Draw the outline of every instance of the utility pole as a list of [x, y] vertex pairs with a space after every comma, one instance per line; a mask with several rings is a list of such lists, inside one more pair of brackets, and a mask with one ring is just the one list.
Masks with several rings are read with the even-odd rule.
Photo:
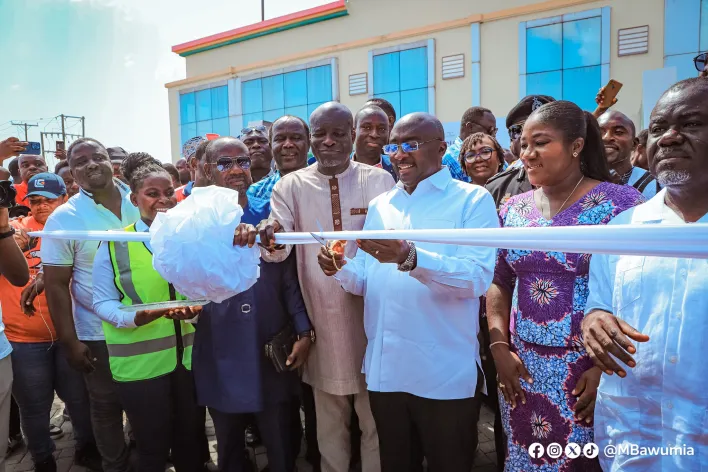
[[[61, 132], [57, 131], [51, 132], [40, 132], [41, 140], [42, 153], [45, 157], [45, 160], [49, 163], [54, 163], [55, 143], [59, 138], [68, 146], [67, 138], [72, 141], [85, 136], [85, 117], [81, 116], [81, 117], [61, 114], [55, 118], [62, 120], [61, 121]], [[67, 133], [66, 121], [69, 119], [81, 120], [81, 134]]]
[[38, 127], [38, 124], [32, 124], [24, 122], [17, 122], [11, 121], [11, 125], [24, 127], [24, 141], [29, 141], [28, 136], [28, 128], [33, 127]]
[[262, 21], [265, 21], [265, 0], [261, 0], [261, 5], [262, 17]]

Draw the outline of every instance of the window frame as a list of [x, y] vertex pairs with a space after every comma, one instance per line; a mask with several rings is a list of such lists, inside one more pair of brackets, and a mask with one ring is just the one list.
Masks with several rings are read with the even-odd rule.
[[[694, 69], [693, 58], [700, 53], [708, 51], [708, 29], [706, 33], [706, 38], [702, 38], [707, 46], [705, 50], [701, 49], [701, 30], [703, 26], [702, 20], [708, 21], [708, 17], [704, 18], [703, 11], [708, 11], [708, 0], [682, 0], [684, 9], [693, 12], [689, 15], [678, 16], [676, 9], [670, 5], [673, 0], [664, 0], [664, 50], [663, 57], [664, 68], [674, 67], [676, 71], [676, 80], [698, 76], [699, 72]], [[690, 72], [688, 76], [684, 76], [686, 71]], [[689, 17], [689, 22], [685, 21], [687, 16]], [[693, 45], [689, 45], [692, 41]]]
[[229, 115], [231, 134], [237, 136], [240, 132], [248, 123], [243, 122], [243, 114], [242, 84], [247, 81], [261, 79], [278, 75], [329, 65], [331, 70], [332, 101], [340, 101], [339, 75], [338, 58], [334, 57], [327, 57], [319, 60], [287, 66], [282, 68], [267, 70], [236, 77], [229, 81], [229, 92], [230, 110], [234, 110]]
[[436, 82], [435, 69], [435, 59], [436, 55], [435, 46], [435, 39], [431, 38], [426, 40], [419, 41], [370, 50], [368, 56], [368, 98], [371, 99], [375, 97], [374, 92], [374, 57], [391, 53], [426, 47], [427, 61], [427, 91], [428, 113], [435, 115], [435, 86]]
[[[601, 52], [600, 71], [601, 75], [600, 88], [610, 80], [611, 36], [611, 7], [608, 6], [599, 8], [521, 22], [518, 27], [519, 73], [519, 100], [527, 95], [527, 71], [527, 30], [532, 28], [593, 18], [600, 17], [601, 21], [600, 42]], [[564, 70], [572, 70], [573, 68], [566, 69], [562, 67], [559, 71], [563, 74]]]
[[[231, 111], [230, 104], [230, 97], [227, 95], [227, 116], [223, 117], [214, 118], [213, 113], [213, 101], [209, 103], [212, 116], [209, 120], [199, 120], [198, 117], [197, 103], [196, 96], [198, 92], [209, 90], [226, 86], [228, 95], [230, 93], [228, 86], [229, 80], [221, 80], [182, 89], [179, 90], [178, 98], [179, 114], [179, 136], [180, 146], [184, 144], [185, 141], [197, 135], [198, 122], [211, 121], [224, 119], [228, 119]], [[182, 122], [182, 97], [191, 93], [194, 93], [195, 121], [191, 122]], [[194, 135], [186, 138], [182, 137], [182, 128], [189, 125], [193, 125], [195, 130]]]

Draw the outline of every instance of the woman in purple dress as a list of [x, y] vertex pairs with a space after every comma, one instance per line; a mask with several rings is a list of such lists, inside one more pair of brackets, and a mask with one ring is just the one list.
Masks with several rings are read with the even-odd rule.
[[[503, 424], [508, 441], [505, 471], [601, 471], [597, 459], [567, 457], [563, 451], [568, 443], [575, 443], [582, 447], [593, 440], [593, 414], [596, 392], [601, 373], [593, 364], [583, 347], [580, 328], [587, 296], [590, 254], [512, 250], [500, 250], [493, 284], [487, 295], [487, 314], [489, 319], [491, 348], [498, 374], [498, 385]], [[541, 106], [526, 120], [521, 139], [521, 159], [535, 190], [512, 198], [500, 209], [500, 219], [504, 227], [546, 227], [607, 224], [617, 214], [642, 202], [644, 198], [633, 187], [611, 184], [600, 130], [596, 119], [571, 102], [558, 101]], [[551, 443], [559, 443], [561, 450], [560, 458], [552, 458], [535, 446], [529, 450], [533, 443], [540, 443], [546, 450]]]

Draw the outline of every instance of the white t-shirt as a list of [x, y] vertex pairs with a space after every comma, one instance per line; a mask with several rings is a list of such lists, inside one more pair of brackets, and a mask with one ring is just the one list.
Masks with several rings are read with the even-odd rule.
[[[76, 332], [79, 340], [85, 341], [104, 340], [104, 335], [101, 321], [93, 310], [93, 289], [92, 274], [94, 258], [99, 245], [99, 241], [81, 241], [61, 239], [43, 239], [41, 250], [41, 256], [44, 266], [73, 266], [73, 274], [71, 284], [71, 291]], [[46, 222], [44, 231], [68, 230], [99, 231], [123, 229], [139, 219], [139, 210], [129, 201], [130, 190], [123, 182], [115, 180], [123, 198], [121, 209], [121, 219], [117, 218], [110, 210], [95, 202], [91, 194], [81, 189], [79, 193], [55, 210]]]

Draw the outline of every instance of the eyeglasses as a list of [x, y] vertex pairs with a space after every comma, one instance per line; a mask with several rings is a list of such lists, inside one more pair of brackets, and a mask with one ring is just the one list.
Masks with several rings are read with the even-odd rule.
[[511, 140], [513, 141], [520, 138], [521, 135], [523, 130], [523, 124], [515, 124], [508, 128], [508, 133]]
[[477, 160], [485, 161], [489, 160], [492, 156], [494, 149], [487, 147], [480, 149], [479, 153], [471, 152], [465, 153], [464, 158], [465, 162], [469, 163], [473, 163]]
[[420, 146], [431, 142], [438, 141], [443, 141], [439, 138], [434, 139], [422, 142], [413, 141], [402, 143], [401, 145], [395, 144], [388, 144], [383, 146], [384, 153], [390, 156], [394, 156], [399, 150], [399, 149], [406, 153], [413, 152], [419, 150]]
[[219, 172], [225, 172], [231, 169], [235, 164], [244, 171], [250, 169], [251, 165], [251, 160], [249, 156], [239, 156], [234, 158], [228, 157], [221, 157], [217, 158], [216, 162], [210, 164], [215, 166]]
[[267, 132], [267, 128], [266, 127], [262, 125], [257, 125], [259, 126], [249, 127], [243, 128], [239, 137], [250, 134], [250, 133], [257, 132], [265, 133]]
[[708, 52], [700, 54], [694, 58], [694, 64], [696, 69], [700, 72], [702, 72], [705, 68], [708, 61]]

